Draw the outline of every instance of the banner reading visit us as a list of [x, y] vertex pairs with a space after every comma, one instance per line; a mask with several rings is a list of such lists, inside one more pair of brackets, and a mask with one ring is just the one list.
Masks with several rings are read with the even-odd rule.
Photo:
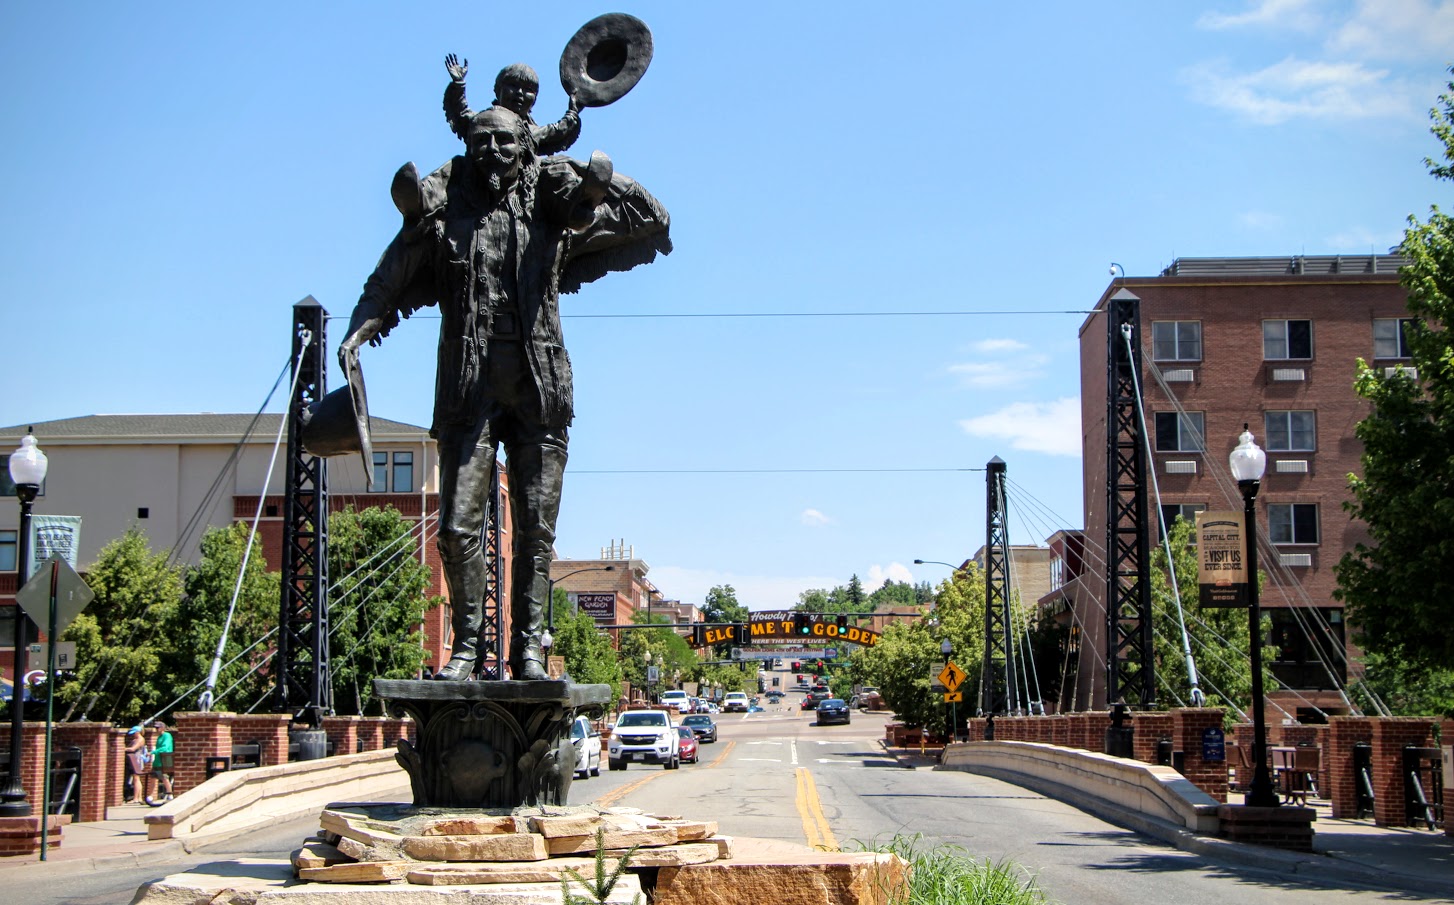
[[1199, 565], [1199, 602], [1201, 607], [1218, 608], [1242, 608], [1250, 606], [1248, 592], [1245, 554], [1243, 513], [1236, 511], [1203, 511], [1196, 514], [1197, 550]]

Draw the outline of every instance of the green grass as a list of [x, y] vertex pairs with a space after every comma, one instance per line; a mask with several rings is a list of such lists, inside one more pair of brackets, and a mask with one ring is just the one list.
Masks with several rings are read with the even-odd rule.
[[1039, 888], [1034, 877], [1027, 869], [1008, 861], [977, 860], [961, 848], [946, 843], [925, 849], [921, 835], [897, 836], [887, 843], [863, 846], [864, 850], [897, 854], [910, 864], [909, 888], [889, 891], [888, 900], [895, 905], [1054, 905]]

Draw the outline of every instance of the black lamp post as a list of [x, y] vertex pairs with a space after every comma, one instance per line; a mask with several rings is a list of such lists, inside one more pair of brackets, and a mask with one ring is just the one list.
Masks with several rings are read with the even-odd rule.
[[[10, 759], [9, 777], [0, 795], [0, 817], [24, 817], [33, 814], [22, 781], [24, 676], [27, 668], [28, 618], [17, 602], [14, 608], [14, 658], [11, 706]], [[38, 448], [32, 432], [21, 440], [20, 446], [9, 458], [9, 473], [21, 506], [17, 552], [17, 592], [28, 580], [32, 505], [45, 478], [48, 463], [45, 454]]]
[[1230, 471], [1237, 482], [1243, 497], [1246, 544], [1246, 567], [1248, 576], [1250, 649], [1254, 734], [1253, 754], [1254, 772], [1250, 789], [1245, 797], [1245, 805], [1257, 807], [1278, 807], [1280, 802], [1274, 789], [1269, 771], [1262, 668], [1260, 592], [1258, 579], [1257, 540], [1255, 502], [1266, 465], [1266, 455], [1255, 443], [1245, 424], [1244, 430], [1229, 458]]
[[547, 652], [553, 644], [553, 616], [554, 590], [556, 582], [585, 572], [596, 571], [614, 571], [614, 565], [588, 567], [572, 571], [558, 578], [550, 577], [548, 583], [547, 623], [546, 630], [542, 638], [542, 646]]

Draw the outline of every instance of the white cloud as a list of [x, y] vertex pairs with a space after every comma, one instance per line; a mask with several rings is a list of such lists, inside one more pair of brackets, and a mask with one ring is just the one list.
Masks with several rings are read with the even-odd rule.
[[815, 509], [810, 508], [803, 511], [800, 515], [800, 522], [805, 525], [812, 527], [817, 527], [833, 523], [833, 520], [820, 511]]
[[667, 565], [652, 567], [649, 578], [667, 599], [678, 599], [686, 603], [701, 604], [712, 587], [730, 585], [734, 588], [738, 601], [753, 611], [791, 608], [797, 604], [801, 592], [813, 589], [828, 589], [847, 582], [846, 578], [815, 576], [750, 575], [724, 571], [695, 569]]
[[1350, 20], [1337, 29], [1327, 43], [1329, 50], [1365, 58], [1376, 58], [1408, 62], [1411, 58], [1420, 57], [1443, 62], [1454, 43], [1454, 0], [1444, 0], [1436, 3], [1429, 0], [1359, 0]]
[[1198, 27], [1213, 30], [1220, 30], [1252, 26], [1309, 30], [1320, 24], [1321, 18], [1312, 0], [1260, 0], [1243, 12], [1231, 14], [1218, 12], [1204, 13], [1197, 21]]
[[1401, 230], [1391, 230], [1381, 233], [1377, 233], [1362, 227], [1351, 227], [1324, 239], [1325, 246], [1334, 251], [1362, 254], [1374, 253], [1379, 254], [1387, 253], [1392, 247], [1400, 244], [1404, 238]]
[[1077, 397], [1065, 397], [1049, 403], [1015, 403], [988, 415], [962, 420], [959, 425], [968, 433], [975, 436], [1008, 439], [1014, 449], [1066, 456], [1077, 456], [1081, 455], [1080, 402]]
[[1274, 229], [1282, 225], [1284, 219], [1279, 215], [1262, 211], [1246, 211], [1240, 218], [1243, 224], [1251, 229], [1260, 230]]
[[1038, 368], [1016, 365], [1006, 362], [971, 362], [952, 365], [948, 368], [949, 373], [960, 378], [966, 386], [978, 388], [1000, 387], [1025, 384], [1039, 376], [1041, 372]]
[[1028, 345], [1016, 340], [1007, 338], [979, 340], [971, 345], [972, 350], [986, 354], [992, 354], [1008, 352], [1018, 352], [1028, 349]]
[[867, 573], [867, 577], [861, 580], [866, 592], [871, 593], [881, 587], [889, 580], [912, 583], [914, 579], [913, 573], [903, 564], [896, 562], [892, 562], [887, 566], [871, 565]]
[[1297, 118], [1343, 120], [1410, 115], [1416, 112], [1415, 95], [1405, 83], [1389, 79], [1389, 71], [1369, 69], [1359, 62], [1306, 61], [1291, 57], [1252, 73], [1231, 73], [1224, 63], [1203, 63], [1183, 71], [1182, 77], [1189, 85], [1194, 98], [1210, 106], [1223, 109], [1260, 124], [1276, 124]]

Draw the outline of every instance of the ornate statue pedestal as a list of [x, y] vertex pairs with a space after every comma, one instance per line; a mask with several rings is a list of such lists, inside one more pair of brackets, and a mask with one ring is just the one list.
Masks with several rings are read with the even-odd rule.
[[410, 777], [415, 807], [474, 808], [513, 808], [521, 806], [565, 805], [576, 766], [576, 752], [568, 731], [579, 712], [600, 712], [610, 700], [610, 685], [580, 685], [564, 681], [426, 681], [374, 679], [374, 690], [395, 716], [409, 715], [417, 725], [417, 744], [399, 739], [396, 757]]

